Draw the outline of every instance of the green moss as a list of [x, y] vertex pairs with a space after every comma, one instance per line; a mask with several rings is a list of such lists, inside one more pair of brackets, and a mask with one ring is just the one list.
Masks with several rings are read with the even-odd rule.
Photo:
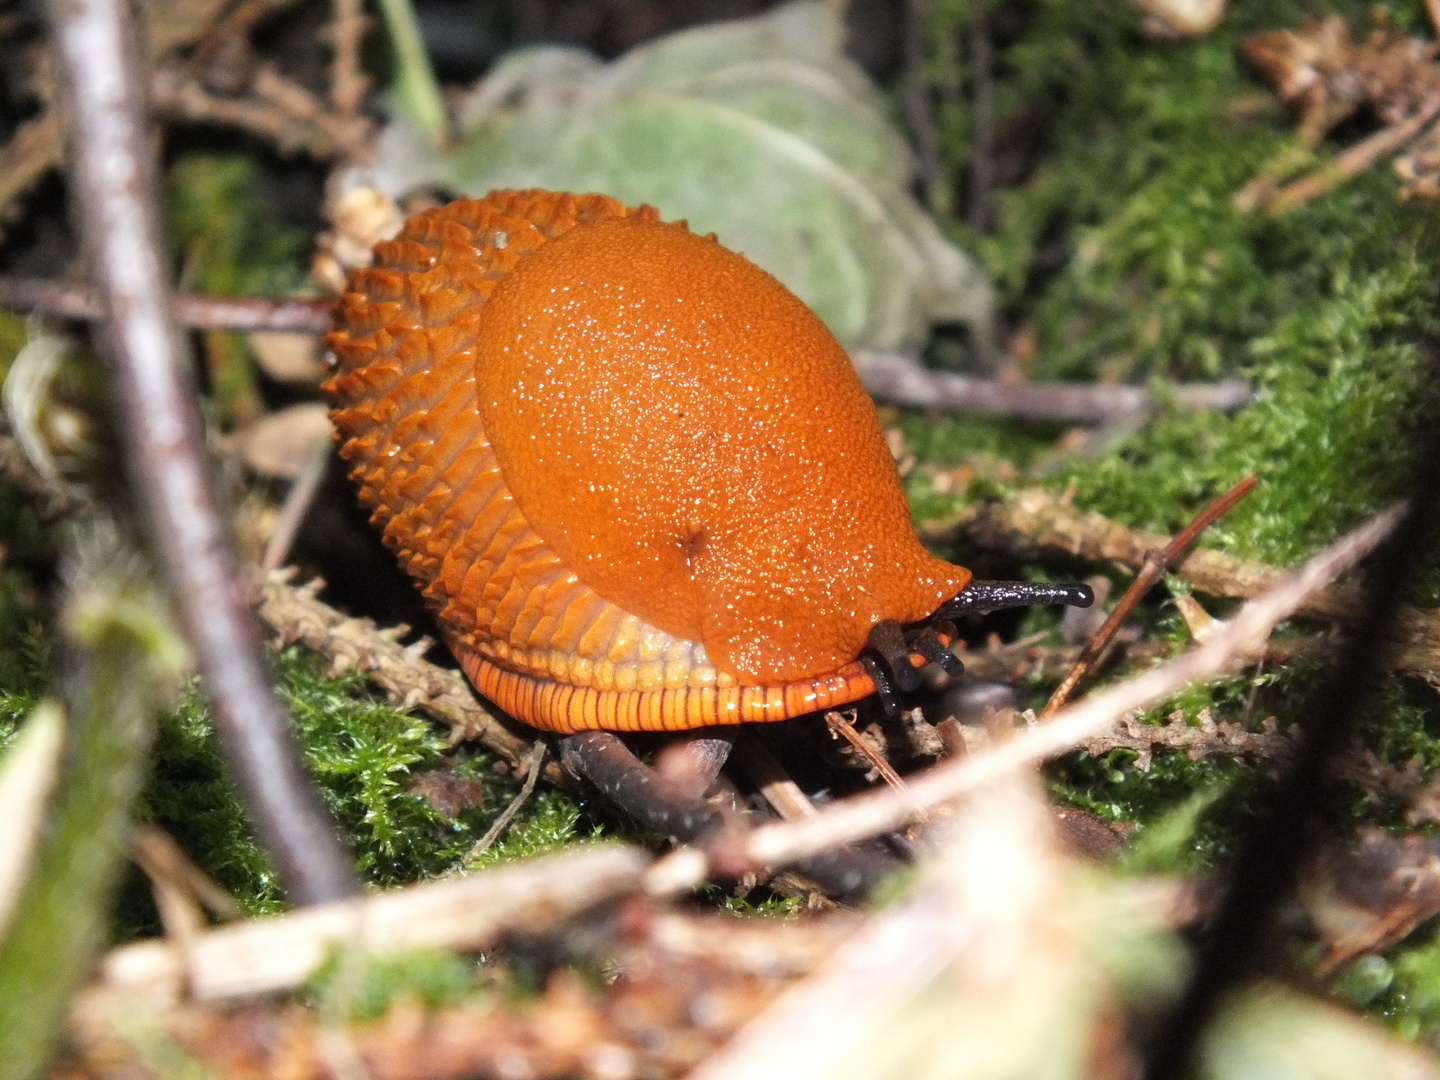
[[1371, 1013], [1387, 1020], [1407, 1039], [1424, 1038], [1433, 1041], [1440, 1030], [1440, 938], [1432, 933], [1421, 937], [1420, 942], [1392, 950], [1390, 956], [1364, 960], [1349, 966], [1338, 989], [1357, 1003], [1366, 1005]]
[[749, 897], [736, 896], [733, 892], [712, 888], [710, 892], [717, 902], [720, 910], [728, 914], [738, 916], [761, 916], [775, 918], [797, 918], [803, 910], [803, 901], [797, 897], [788, 897], [773, 893], [764, 896], [754, 903]]
[[[308, 282], [303, 260], [311, 241], [305, 230], [282, 222], [265, 196], [261, 173], [254, 160], [241, 154], [191, 153], [172, 163], [168, 176], [168, 206], [171, 229], [181, 255], [180, 288], [221, 295], [282, 295], [306, 290]], [[213, 330], [203, 336], [204, 352], [212, 384], [208, 402], [222, 428], [254, 419], [260, 410], [251, 360], [242, 335]]]
[[[294, 647], [277, 657], [281, 686], [323, 796], [355, 851], [357, 864], [367, 882], [390, 887], [435, 875], [455, 866], [517, 792], [515, 778], [495, 773], [489, 755], [450, 750], [439, 728], [423, 718], [399, 710], [370, 694], [359, 674], [325, 675], [318, 657]], [[190, 856], [236, 895], [249, 912], [272, 910], [281, 904], [277, 883], [251, 832], [223, 768], [208, 708], [196, 687], [162, 724], [154, 778], [144, 797], [145, 815], [173, 833]], [[484, 865], [541, 852], [596, 832], [571, 802], [555, 791], [541, 791], [523, 809], [505, 837], [486, 854]], [[416, 774], [443, 766], [461, 778], [479, 781], [484, 794], [480, 802], [451, 819], [409, 789]], [[145, 913], [132, 906], [122, 925], [143, 927]]]
[[282, 222], [266, 195], [260, 169], [254, 160], [242, 154], [189, 153], [175, 160], [168, 172], [168, 209], [171, 231], [182, 258], [180, 288], [222, 294], [281, 294], [302, 289], [306, 283], [303, 257], [311, 242], [305, 230]]
[[474, 962], [439, 950], [417, 950], [392, 956], [374, 957], [334, 949], [321, 968], [308, 982], [303, 992], [324, 1014], [349, 1021], [377, 1020], [401, 996], [411, 996], [432, 1010], [456, 1003], [475, 993]]
[[552, 789], [543, 789], [536, 792], [509, 830], [475, 861], [474, 868], [478, 869], [516, 859], [546, 854], [579, 841], [600, 839], [604, 827], [590, 819], [568, 796]]

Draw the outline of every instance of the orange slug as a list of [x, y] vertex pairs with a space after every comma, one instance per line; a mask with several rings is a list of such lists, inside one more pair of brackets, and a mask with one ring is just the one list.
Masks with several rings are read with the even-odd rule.
[[359, 496], [437, 615], [445, 639], [480, 693], [530, 725], [564, 733], [590, 729], [667, 730], [787, 718], [868, 697], [877, 683], [859, 656], [877, 623], [923, 621], [968, 585], [970, 572], [929, 555], [917, 538], [875, 410], [843, 350], [815, 315], [773, 277], [716, 241], [605, 196], [497, 190], [420, 214], [351, 278], [328, 339], [336, 370], [324, 387]]

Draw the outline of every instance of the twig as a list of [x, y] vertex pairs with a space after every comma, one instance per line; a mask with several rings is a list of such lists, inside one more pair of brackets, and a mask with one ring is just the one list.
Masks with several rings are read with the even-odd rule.
[[105, 343], [112, 360], [121, 433], [137, 499], [143, 507], [151, 542], [161, 556], [186, 635], [195, 648], [215, 711], [216, 727], [260, 835], [292, 899], [304, 904], [349, 895], [359, 889], [350, 862], [306, 775], [288, 721], [275, 694], [207, 470], [202, 428], [180, 336], [173, 325], [155, 197], [153, 146], [142, 118], [143, 89], [136, 29], [127, 6], [117, 0], [54, 0], [49, 10], [69, 88], [73, 175], [91, 267], [110, 311]]
[[[866, 388], [874, 397], [903, 405], [963, 409], [991, 415], [1021, 416], [1075, 423], [1106, 424], [1144, 412], [1160, 403], [1148, 388], [1077, 383], [1019, 383], [930, 371], [910, 354], [862, 350], [851, 355]], [[182, 293], [175, 297], [176, 317], [187, 326], [206, 329], [283, 330], [322, 333], [329, 329], [334, 300], [321, 298], [223, 297]], [[0, 305], [33, 310], [79, 319], [99, 319], [103, 310], [97, 292], [84, 284], [0, 276]], [[1176, 384], [1165, 398], [1181, 409], [1230, 411], [1249, 400], [1250, 388], [1241, 380], [1226, 380], [1218, 382]]]
[[753, 737], [747, 736], [736, 739], [732, 758], [756, 786], [764, 798], [784, 821], [815, 816], [818, 812], [815, 806], [769, 751]]
[[50, 105], [38, 116], [26, 121], [20, 125], [0, 152], [0, 221], [11, 217], [14, 201], [33, 187], [36, 182], [63, 159], [65, 121], [57, 107]]
[[869, 763], [892, 788], [905, 791], [906, 786], [904, 782], [887, 760], [856, 731], [851, 721], [855, 710], [851, 710], [851, 719], [836, 710], [825, 712], [824, 718], [833, 738], [839, 736], [844, 737], [856, 750]]
[[[323, 583], [317, 580], [298, 587], [288, 583], [294, 571], [280, 570], [265, 576], [256, 605], [258, 615], [283, 643], [298, 642], [328, 658], [333, 672], [356, 666], [403, 708], [417, 708], [450, 727], [452, 744], [472, 738], [505, 759], [514, 769], [524, 768], [532, 739], [516, 733], [478, 702], [462, 673], [428, 664], [422, 657], [431, 642], [424, 640], [408, 647], [397, 643], [405, 628], [378, 629], [369, 620], [350, 618], [316, 598]], [[544, 768], [545, 780], [562, 788], [573, 789], [573, 780], [553, 761]]]
[[[1110, 424], [1145, 413], [1163, 402], [1145, 387], [1071, 383], [1010, 382], [929, 370], [912, 354], [864, 350], [851, 355], [866, 390], [877, 399], [914, 407], [958, 409], [986, 415], [1031, 417], [1080, 424]], [[1179, 384], [1171, 388], [1168, 396], [1178, 408], [1190, 410], [1216, 409], [1224, 412], [1238, 408], [1249, 400], [1251, 390], [1242, 380], [1225, 380], [1214, 383]]]
[[337, 113], [346, 118], [357, 116], [370, 82], [360, 67], [360, 48], [368, 22], [364, 14], [362, 0], [334, 0], [334, 17], [328, 31], [330, 42], [334, 52], [330, 73], [330, 101]]
[[986, 4], [981, 0], [971, 0], [968, 32], [970, 43], [974, 124], [970, 157], [970, 185], [967, 218], [970, 227], [978, 233], [987, 232], [990, 224], [989, 203], [993, 177], [995, 110], [991, 44], [986, 16]]
[[225, 926], [195, 936], [184, 962], [164, 941], [144, 941], [115, 949], [101, 962], [100, 977], [105, 985], [152, 1002], [173, 1003], [186, 985], [194, 999], [216, 1001], [292, 989], [312, 975], [335, 945], [354, 945], [376, 954], [426, 948], [483, 949], [505, 931], [553, 922], [601, 900], [633, 890], [651, 857], [638, 848], [606, 845], [511, 864], [501, 868]]
[[256, 74], [251, 95], [243, 98], [225, 97], [211, 93], [196, 79], [189, 76], [177, 65], [158, 68], [151, 81], [156, 110], [170, 117], [192, 121], [230, 125], [253, 133], [274, 143], [283, 152], [304, 151], [321, 160], [342, 156], [353, 159], [366, 153], [369, 125], [363, 117], [334, 115], [327, 110], [323, 102], [304, 87], [266, 66]]
[[[1135, 767], [1143, 772], [1148, 769], [1155, 750], [1183, 751], [1191, 760], [1217, 754], [1235, 757], [1258, 757], [1270, 760], [1283, 760], [1293, 751], [1293, 740], [1288, 733], [1280, 731], [1273, 717], [1266, 718], [1260, 731], [1251, 731], [1241, 723], [1215, 719], [1208, 708], [1197, 713], [1198, 725], [1191, 725], [1184, 711], [1175, 711], [1161, 725], [1142, 723], [1129, 714], [1121, 717], [1115, 728], [1088, 741], [1082, 748], [1096, 757], [1116, 749], [1127, 749], [1136, 752]], [[1376, 790], [1374, 785], [1361, 783], [1368, 790]]]
[[536, 740], [532, 749], [524, 782], [520, 790], [480, 840], [467, 852], [462, 861], [462, 868], [472, 869], [483, 854], [493, 845], [533, 793], [546, 756], [547, 746], [544, 739]]
[[1150, 1080], [1177, 1080], [1188, 1071], [1198, 1042], [1224, 994], [1253, 970], [1270, 932], [1275, 913], [1291, 889], [1313, 845], [1333, 762], [1343, 753], [1385, 669], [1386, 637], [1401, 595], [1432, 552], [1440, 526], [1440, 502], [1433, 483], [1440, 472], [1440, 431], [1431, 415], [1409, 485], [1409, 498], [1393, 530], [1366, 560], [1366, 589], [1362, 611], [1348, 632], [1340, 662], [1331, 666], [1297, 719], [1299, 730], [1296, 752], [1285, 774], [1261, 799], [1231, 868], [1225, 899], [1206, 932], [1187, 988], [1157, 1033], [1143, 1073]]
[[243, 912], [233, 897], [190, 859], [171, 836], [163, 830], [153, 825], [142, 825], [134, 828], [131, 835], [132, 854], [152, 880], [162, 877], [169, 880], [222, 920], [230, 921], [242, 918]]
[[[726, 859], [748, 858], [757, 866], [780, 865], [893, 829], [913, 818], [918, 809], [933, 809], [997, 778], [1099, 737], [1125, 713], [1155, 704], [1196, 680], [1212, 677], [1252, 658], [1276, 623], [1291, 616], [1307, 597], [1366, 555], [1393, 527], [1399, 511], [1391, 509], [1332, 544], [1283, 583], [1247, 605], [1207, 642], [1175, 659], [1094, 694], [1062, 711], [1049, 723], [1028, 730], [982, 754], [952, 760], [909, 778], [907, 793], [884, 788], [829, 807], [813, 819], [762, 826], [745, 837], [743, 852], [725, 852]], [[705, 852], [686, 849], [663, 859], [652, 869], [647, 887], [661, 892], [685, 887], [704, 876], [707, 860]]]
[[299, 529], [312, 503], [327, 469], [332, 448], [328, 440], [316, 448], [302, 466], [280, 508], [261, 560], [261, 570], [267, 573], [277, 570], [284, 564]]
[[906, 0], [903, 13], [903, 47], [905, 71], [902, 79], [904, 112], [914, 140], [917, 179], [931, 211], [943, 215], [949, 207], [941, 173], [940, 141], [931, 100], [930, 81], [927, 74], [926, 37], [930, 15], [930, 0]]
[[[1003, 502], [988, 501], [967, 507], [952, 520], [921, 526], [922, 537], [934, 542], [964, 542], [1022, 557], [1060, 552], [1098, 562], [1116, 562], [1139, 570], [1147, 552], [1168, 542], [1168, 537], [1130, 529], [1095, 512], [1080, 510], [1056, 495], [1037, 488], [1021, 490]], [[1284, 580], [1290, 573], [1283, 568], [1203, 548], [1190, 551], [1171, 571], [1196, 589], [1218, 597], [1254, 598]], [[1432, 678], [1440, 674], [1440, 613], [1402, 606], [1391, 630], [1391, 664], [1396, 671]], [[1350, 618], [1358, 609], [1360, 593], [1352, 587], [1331, 587], [1309, 596], [1295, 614], [1333, 622]]]
[[[175, 318], [186, 326], [202, 329], [259, 330], [323, 333], [329, 328], [333, 299], [294, 297], [228, 297], [180, 294], [174, 297]], [[0, 306], [37, 311], [73, 319], [98, 320], [104, 317], [104, 306], [98, 289], [86, 284], [51, 280], [0, 276]]]
[[1264, 205], [1268, 213], [1277, 214], [1290, 210], [1328, 191], [1345, 180], [1363, 171], [1384, 155], [1397, 151], [1418, 134], [1440, 111], [1440, 98], [1434, 98], [1409, 118], [1385, 128], [1343, 152], [1325, 166], [1280, 189]]
[[1440, 36], [1440, 0], [1425, 0], [1426, 11], [1431, 24], [1432, 31]]
[[1046, 720], [1068, 701], [1079, 682], [1088, 675], [1101, 654], [1108, 646], [1131, 611], [1174, 561], [1194, 543], [1201, 533], [1251, 491], [1257, 483], [1257, 476], [1252, 472], [1207, 506], [1162, 549], [1147, 552], [1139, 572], [1105, 621], [1085, 646], [1039, 715], [1040, 720]]
[[[0, 153], [0, 222], [13, 212], [13, 203], [53, 168], [62, 164], [65, 152], [65, 120], [62, 110], [52, 98], [40, 114], [20, 125]], [[218, 3], [197, 6], [181, 0], [172, 3], [161, 1], [145, 7], [150, 61], [156, 63], [169, 52], [194, 43], [214, 31], [244, 32], [255, 19], [293, 0], [286, 0], [241, 6], [247, 13], [237, 10], [212, 27], [212, 19], [225, 5]]]

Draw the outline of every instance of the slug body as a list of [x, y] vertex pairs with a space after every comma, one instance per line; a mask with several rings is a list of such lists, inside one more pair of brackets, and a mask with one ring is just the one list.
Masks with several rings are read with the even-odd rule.
[[420, 214], [349, 281], [329, 341], [338, 369], [324, 386], [360, 496], [435, 610], [448, 643], [479, 690], [517, 718], [547, 730], [665, 730], [788, 718], [873, 694], [876, 683], [857, 658], [876, 622], [923, 620], [968, 584], [970, 572], [934, 558], [918, 543], [876, 414], [845, 353], [816, 317], [774, 278], [713, 240], [603, 196], [501, 191]]

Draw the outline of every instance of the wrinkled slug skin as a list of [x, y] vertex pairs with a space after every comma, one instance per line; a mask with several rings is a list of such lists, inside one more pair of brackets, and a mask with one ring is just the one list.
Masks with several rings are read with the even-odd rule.
[[843, 351], [812, 313], [772, 277], [717, 242], [602, 196], [500, 191], [420, 214], [394, 240], [377, 245], [374, 265], [353, 273], [328, 340], [338, 368], [324, 386], [359, 496], [436, 612], [448, 643], [479, 690], [515, 717], [547, 730], [669, 730], [787, 718], [873, 694], [874, 684], [856, 659], [875, 620], [921, 620], [968, 583], [970, 572], [931, 557], [918, 542], [875, 412]]

